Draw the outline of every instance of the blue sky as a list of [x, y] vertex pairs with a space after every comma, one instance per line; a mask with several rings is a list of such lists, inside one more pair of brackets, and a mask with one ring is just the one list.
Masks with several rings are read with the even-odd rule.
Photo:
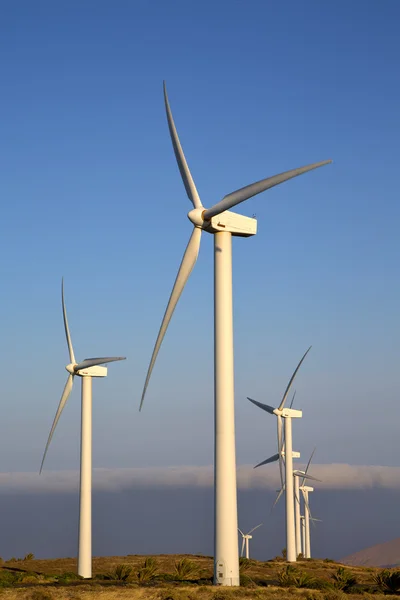
[[[400, 85], [398, 71], [400, 5], [396, 2], [250, 2], [74, 2], [4, 3], [0, 21], [1, 79], [2, 83], [0, 161], [2, 280], [2, 433], [0, 440], [3, 471], [35, 471], [38, 466], [66, 377], [67, 349], [62, 326], [60, 287], [63, 274], [72, 336], [78, 359], [96, 355], [127, 355], [127, 362], [110, 366], [108, 379], [94, 383], [94, 465], [104, 467], [159, 466], [177, 464], [208, 465], [213, 458], [213, 273], [211, 236], [204, 235], [199, 260], [174, 316], [154, 371], [142, 414], [137, 413], [141, 391], [155, 338], [191, 228], [186, 216], [190, 208], [173, 155], [163, 106], [162, 80], [166, 78], [172, 110], [189, 165], [204, 205], [211, 206], [226, 194], [253, 181], [308, 163], [332, 157], [334, 164], [275, 188], [241, 206], [243, 214], [258, 216], [258, 234], [254, 238], [234, 240], [234, 285], [237, 451], [238, 464], [254, 464], [275, 451], [275, 422], [244, 400], [247, 395], [272, 404], [278, 401], [296, 364], [309, 344], [314, 346], [297, 379], [297, 406], [305, 412], [294, 432], [295, 446], [305, 458], [316, 444], [319, 462], [398, 465], [398, 406], [399, 208], [397, 187]], [[47, 456], [47, 469], [77, 468], [79, 452], [79, 386], [77, 382]]]

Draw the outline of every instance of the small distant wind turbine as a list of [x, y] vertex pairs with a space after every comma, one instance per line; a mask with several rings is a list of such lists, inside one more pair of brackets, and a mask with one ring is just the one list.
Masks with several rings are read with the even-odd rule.
[[[215, 409], [214, 522], [214, 585], [239, 586], [239, 557], [237, 533], [237, 499], [234, 409], [233, 327], [232, 304], [232, 236], [248, 237], [256, 234], [257, 221], [228, 210], [258, 194], [297, 176], [333, 162], [329, 160], [284, 172], [243, 187], [227, 195], [209, 209], [204, 208], [187, 163], [177, 132], [170, 107], [164, 81], [164, 99], [169, 130], [175, 155], [187, 195], [194, 207], [187, 215], [194, 227], [182, 260], [158, 334], [146, 376], [140, 404], [141, 409], [157, 356], [173, 313], [198, 257], [202, 232], [206, 231], [214, 236], [214, 383]], [[209, 326], [200, 313], [192, 326]], [[175, 227], [171, 221], [168, 227]], [[199, 367], [199, 375], [203, 375]]]
[[311, 558], [311, 552], [310, 529], [310, 522], [314, 523], [322, 520], [312, 517], [309, 502], [309, 498], [308, 494], [314, 491], [314, 488], [310, 486], [304, 485], [304, 479], [302, 484], [299, 489], [302, 493], [304, 502], [304, 513], [305, 535], [305, 544], [303, 547], [303, 554], [305, 558]]
[[263, 525], [262, 523], [255, 527], [250, 530], [247, 534], [244, 534], [238, 527], [238, 530], [242, 537], [242, 542], [241, 555], [243, 558], [244, 551], [245, 549], [246, 558], [249, 559], [249, 541], [254, 536], [250, 535], [250, 534]]
[[[301, 518], [300, 511], [301, 513], [300, 498], [300, 486], [299, 479], [302, 479], [301, 487], [302, 485], [303, 487], [306, 480], [322, 481], [308, 474], [308, 470], [315, 452], [315, 447], [306, 466], [305, 471], [300, 470], [296, 470], [293, 472], [294, 480], [295, 513], [295, 521], [296, 543], [296, 552], [297, 556], [302, 552], [304, 557], [307, 558], [304, 547], [302, 549], [301, 536]], [[309, 511], [306, 505], [305, 507], [305, 511]]]
[[[310, 346], [301, 359], [296, 368], [288, 384], [280, 404], [278, 408], [263, 404], [248, 397], [250, 401], [270, 414], [276, 415], [277, 423], [278, 453], [275, 455], [258, 464], [257, 467], [277, 460], [279, 461], [280, 474], [281, 480], [281, 491], [285, 489], [286, 505], [286, 536], [287, 562], [295, 562], [297, 557], [296, 552], [295, 522], [294, 505], [293, 470], [292, 426], [292, 418], [302, 418], [302, 411], [290, 408], [288, 409], [284, 406], [289, 392], [295, 378], [300, 367], [311, 348]], [[283, 457], [285, 457], [285, 488], [284, 488], [283, 471]], [[283, 443], [282, 421], [283, 417], [285, 424], [284, 441]]]
[[92, 536], [91, 529], [92, 525], [91, 510], [92, 468], [92, 377], [107, 377], [107, 367], [99, 366], [111, 362], [125, 360], [125, 357], [111, 357], [89, 358], [79, 363], [76, 362], [69, 329], [64, 298], [64, 284], [62, 279], [62, 306], [65, 332], [69, 352], [70, 362], [65, 368], [69, 374], [54, 420], [47, 442], [40, 469], [41, 474], [47, 452], [56, 427], [72, 389], [75, 375], [81, 377], [82, 384], [81, 389], [81, 446], [80, 469], [80, 507], [79, 530], [78, 563], [78, 574], [85, 578], [92, 578]]

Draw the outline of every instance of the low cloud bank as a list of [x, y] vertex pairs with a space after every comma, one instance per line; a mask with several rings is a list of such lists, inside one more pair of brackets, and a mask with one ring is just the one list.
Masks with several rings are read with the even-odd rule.
[[[180, 487], [191, 488], [197, 487], [204, 488], [213, 486], [213, 466], [177, 466], [175, 467], [160, 467], [113, 469], [93, 469], [93, 489], [97, 491], [116, 492], [138, 488], [176, 488]], [[310, 475], [319, 478], [322, 482], [309, 482], [319, 489], [362, 489], [375, 488], [400, 489], [400, 467], [374, 466], [362, 466], [343, 464], [314, 464], [310, 469]], [[79, 482], [79, 473], [75, 471], [42, 472], [42, 474], [17, 472], [9, 473], [0, 473], [0, 494], [11, 493], [24, 493], [73, 492], [78, 490]], [[242, 465], [237, 468], [238, 488], [243, 490], [258, 489], [278, 490], [279, 486], [279, 475], [278, 468], [274, 466], [256, 469], [248, 465]], [[295, 467], [302, 468], [301, 464]]]

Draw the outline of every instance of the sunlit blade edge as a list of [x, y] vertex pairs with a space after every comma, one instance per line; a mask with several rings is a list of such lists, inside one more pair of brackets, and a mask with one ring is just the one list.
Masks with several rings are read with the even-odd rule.
[[310, 346], [304, 354], [293, 373], [286, 389], [283, 397], [281, 402], [279, 406], [279, 410], [282, 410], [284, 406], [286, 399], [294, 380], [299, 369], [305, 358], [310, 350], [312, 346]]
[[263, 179], [243, 187], [227, 195], [219, 202], [204, 212], [203, 216], [205, 220], [209, 220], [213, 217], [231, 208], [248, 199], [273, 187], [300, 175], [320, 167], [330, 164], [333, 160], [327, 160], [290, 170], [268, 178]]
[[148, 385], [155, 362], [169, 323], [176, 306], [184, 288], [196, 262], [199, 252], [201, 236], [201, 229], [195, 227], [193, 231], [182, 260], [169, 300], [157, 338], [149, 366], [142, 394], [139, 411], [141, 410]]
[[68, 322], [65, 303], [64, 294], [64, 281], [62, 277], [62, 303], [63, 315], [64, 325], [67, 342], [69, 353], [70, 361], [73, 365], [76, 362], [71, 339]]
[[201, 208], [202, 206], [198, 193], [184, 154], [175, 125], [169, 103], [165, 80], [163, 84], [164, 94], [164, 98], [168, 124], [171, 139], [175, 155], [182, 179], [188, 196], [195, 208]]
[[74, 376], [70, 374], [68, 378], [65, 386], [63, 392], [52, 426], [45, 449], [40, 469], [39, 473], [42, 473], [43, 466], [48, 449], [56, 427], [59, 419], [66, 403], [70, 394], [72, 389]]

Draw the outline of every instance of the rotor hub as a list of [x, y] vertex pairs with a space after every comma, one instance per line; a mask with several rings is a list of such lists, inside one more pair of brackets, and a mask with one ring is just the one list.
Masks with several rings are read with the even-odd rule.
[[73, 374], [75, 374], [75, 369], [73, 368], [77, 365], [76, 364], [70, 363], [65, 367], [67, 371], [68, 372], [72, 375]]
[[192, 222], [194, 226], [199, 227], [203, 227], [204, 221], [203, 216], [203, 212], [204, 214], [205, 210], [202, 206], [201, 208], [196, 208], [192, 210], [188, 213], [188, 217], [191, 222]]

